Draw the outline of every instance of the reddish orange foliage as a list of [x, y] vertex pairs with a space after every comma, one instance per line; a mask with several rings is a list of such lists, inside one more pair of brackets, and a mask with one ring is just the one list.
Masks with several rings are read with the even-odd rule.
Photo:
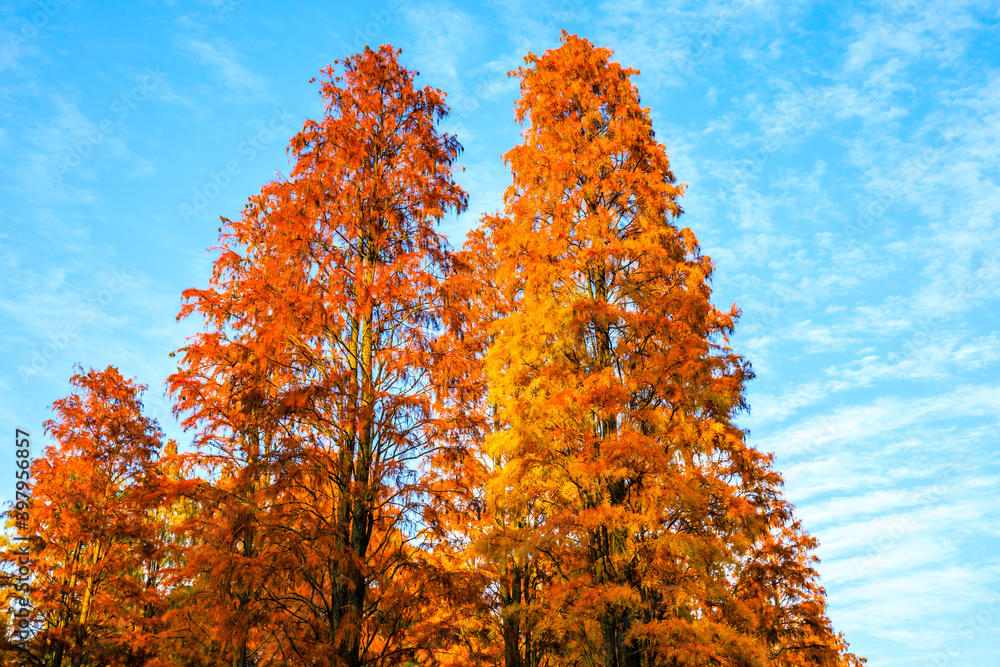
[[[31, 535], [34, 618], [40, 631], [33, 637], [31, 659], [50, 667], [97, 664], [113, 666], [150, 664], [154, 656], [155, 636], [166, 601], [164, 568], [168, 565], [171, 551], [165, 510], [174, 492], [161, 464], [162, 434], [157, 423], [141, 414], [140, 394], [147, 388], [123, 377], [116, 368], [80, 373], [70, 380], [82, 392], [54, 402], [57, 419], [45, 423], [46, 432], [58, 442], [32, 465], [33, 486], [26, 534]], [[5, 664], [14, 658], [6, 651]]]
[[223, 479], [212, 491], [213, 518], [200, 556], [219, 578], [214, 600], [225, 620], [216, 639], [242, 665], [248, 661], [315, 660], [315, 664], [350, 665], [393, 663], [413, 648], [406, 631], [417, 608], [406, 601], [415, 591], [417, 531], [405, 528], [421, 490], [414, 468], [428, 448], [431, 393], [427, 377], [438, 302], [438, 279], [450, 261], [446, 242], [432, 227], [447, 212], [465, 208], [466, 195], [451, 179], [451, 167], [461, 147], [454, 137], [437, 133], [434, 123], [447, 113], [442, 92], [413, 87], [413, 73], [399, 66], [394, 49], [386, 46], [344, 60], [342, 77], [329, 67], [321, 87], [328, 112], [320, 122], [309, 121], [290, 144], [296, 162], [290, 178], [269, 184], [249, 202], [240, 221], [229, 221], [209, 290], [188, 290], [182, 316], [199, 313], [209, 326], [185, 350], [181, 371], [171, 379], [181, 409], [191, 413], [185, 424], [199, 429], [201, 443], [215, 445]]

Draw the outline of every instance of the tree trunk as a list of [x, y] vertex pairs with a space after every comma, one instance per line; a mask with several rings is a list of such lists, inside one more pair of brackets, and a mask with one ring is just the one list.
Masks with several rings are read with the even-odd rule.
[[[519, 608], [515, 613], [504, 612], [501, 619], [504, 645], [504, 667], [525, 667], [520, 650], [521, 624], [521, 612]], [[512, 605], [521, 605], [522, 599], [522, 569], [513, 564], [510, 568], [509, 588], [505, 591], [501, 590], [501, 609], [506, 610]]]

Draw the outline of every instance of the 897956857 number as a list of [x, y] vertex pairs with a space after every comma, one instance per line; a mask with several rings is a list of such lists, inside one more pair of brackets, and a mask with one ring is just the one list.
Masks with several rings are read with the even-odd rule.
[[15, 435], [15, 465], [16, 491], [14, 508], [15, 512], [16, 526], [21, 538], [28, 528], [28, 502], [30, 498], [30, 433], [21, 429], [17, 429]]

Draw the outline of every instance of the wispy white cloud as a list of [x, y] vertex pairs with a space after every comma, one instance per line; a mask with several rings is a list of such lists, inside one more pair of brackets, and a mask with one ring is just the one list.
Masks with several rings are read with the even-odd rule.
[[425, 84], [449, 90], [456, 90], [463, 78], [458, 75], [464, 58], [475, 43], [475, 36], [483, 33], [473, 16], [449, 2], [423, 2], [404, 5], [403, 17], [406, 25], [417, 37], [413, 54], [405, 54], [407, 60], [415, 63]]
[[[1000, 387], [988, 385], [961, 386], [943, 395], [915, 399], [898, 396], [885, 396], [866, 403], [840, 408], [831, 412], [807, 417], [779, 430], [769, 430], [755, 440], [755, 445], [764, 451], [773, 451], [784, 457], [802, 455], [806, 453], [819, 451], [833, 443], [850, 443], [858, 445], [883, 441], [888, 434], [899, 433], [910, 427], [943, 419], [982, 417], [993, 418], [1000, 417]], [[755, 435], [761, 435], [759, 427]]]
[[909, 2], [892, 0], [885, 2], [873, 15], [857, 14], [850, 23], [856, 36], [847, 46], [846, 68], [850, 71], [858, 71], [881, 59], [899, 57], [911, 60], [930, 59], [951, 63], [964, 54], [968, 47], [967, 33], [978, 25], [974, 11], [987, 8], [989, 4], [973, 0], [969, 2]]
[[[752, 423], [759, 424], [775, 421], [784, 421], [804, 408], [812, 407], [837, 394], [871, 387], [879, 382], [906, 381], [927, 382], [960, 377], [967, 371], [982, 369], [1000, 362], [1000, 337], [996, 332], [966, 340], [956, 335], [937, 337], [918, 346], [901, 348], [898, 352], [883, 354], [867, 354], [845, 363], [828, 367], [822, 371], [823, 378], [797, 382], [786, 392], [779, 394], [754, 394], [752, 406]], [[836, 349], [860, 340], [839, 338], [827, 328], [806, 326], [810, 322], [803, 322], [799, 332], [788, 337], [793, 340], [801, 336], [808, 339], [814, 336], [824, 350]]]
[[221, 40], [216, 40], [214, 42], [200, 41], [191, 37], [186, 44], [188, 50], [199, 57], [201, 64], [212, 68], [221, 83], [235, 93], [245, 93], [259, 96], [266, 92], [267, 87], [264, 79], [241, 63], [244, 57], [232, 47]]

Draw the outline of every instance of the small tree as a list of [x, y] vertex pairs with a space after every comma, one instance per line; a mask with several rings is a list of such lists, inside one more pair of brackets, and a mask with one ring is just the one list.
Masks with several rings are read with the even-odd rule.
[[[56, 440], [32, 466], [33, 485], [24, 532], [30, 536], [33, 615], [29, 620], [38, 631], [28, 643], [31, 664], [59, 667], [66, 661], [73, 665], [143, 665], [153, 660], [155, 637], [166, 602], [164, 569], [170, 554], [166, 511], [173, 491], [160, 465], [163, 434], [155, 421], [142, 415], [140, 396], [146, 387], [124, 377], [111, 365], [105, 371], [80, 372], [69, 381], [81, 391], [53, 403], [57, 418], [45, 423], [46, 432]], [[8, 646], [2, 650], [5, 665], [18, 663], [27, 657]]]

